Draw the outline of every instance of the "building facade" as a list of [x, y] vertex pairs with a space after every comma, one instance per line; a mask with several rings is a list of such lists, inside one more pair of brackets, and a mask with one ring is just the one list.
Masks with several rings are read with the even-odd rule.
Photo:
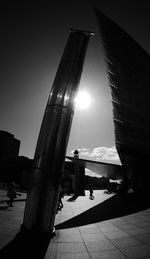
[[109, 18], [97, 10], [97, 15], [100, 32], [104, 48], [110, 87], [113, 110], [113, 115], [115, 139], [116, 147], [122, 164], [123, 170], [124, 187], [127, 188], [131, 187], [136, 191], [140, 190], [144, 191], [149, 188], [149, 175], [147, 168], [149, 164], [150, 150], [150, 88], [149, 84], [150, 62], [150, 55], [127, 33]]

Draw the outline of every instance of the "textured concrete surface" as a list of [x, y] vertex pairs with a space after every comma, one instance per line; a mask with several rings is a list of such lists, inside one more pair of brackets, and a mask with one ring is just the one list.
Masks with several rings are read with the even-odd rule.
[[[89, 192], [86, 190], [86, 196], [78, 197], [75, 202], [71, 202], [67, 201], [70, 196], [65, 196], [62, 200], [64, 205], [63, 209], [56, 214], [55, 222], [56, 230], [56, 234], [50, 242], [44, 259], [76, 259], [80, 258], [85, 259], [90, 258], [94, 259], [109, 258], [113, 259], [126, 258], [134, 259], [139, 258], [150, 258], [150, 209], [140, 210], [134, 213], [114, 218], [110, 216], [110, 220], [101, 220], [101, 208], [100, 204], [105, 204], [104, 200], [110, 201], [113, 196], [112, 194], [104, 194], [104, 190], [94, 191], [95, 200], [89, 200]], [[2, 248], [11, 241], [19, 230], [22, 222], [25, 204], [26, 194], [24, 193], [14, 202], [14, 206], [12, 208], [8, 207], [6, 201], [7, 199], [5, 191], [0, 190], [0, 248]], [[60, 224], [72, 218], [75, 218], [74, 227], [64, 228], [62, 229]], [[94, 218], [96, 218], [95, 222], [90, 224], [85, 224]], [[83, 215], [81, 222], [80, 221], [80, 215]], [[96, 215], [91, 213], [96, 211]], [[107, 207], [110, 204], [106, 204]], [[78, 226], [75, 226], [76, 222]]]

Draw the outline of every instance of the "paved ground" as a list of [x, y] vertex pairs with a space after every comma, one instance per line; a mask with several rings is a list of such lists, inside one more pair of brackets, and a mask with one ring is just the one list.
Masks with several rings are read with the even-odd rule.
[[[86, 191], [86, 197], [80, 197], [74, 202], [67, 202], [68, 196], [66, 196], [62, 199], [65, 207], [56, 215], [55, 224], [57, 226], [56, 235], [51, 241], [47, 250], [45, 257], [45, 259], [80, 259], [78, 258], [87, 259], [91, 258], [94, 259], [99, 259], [103, 258], [111, 259], [128, 258], [132, 259], [137, 258], [150, 258], [150, 209], [146, 209], [141, 211], [124, 216], [101, 221], [100, 212], [96, 217], [96, 222], [94, 222], [95, 215], [93, 213], [101, 208], [98, 204], [110, 198], [114, 195], [104, 194], [104, 191], [94, 191], [95, 200], [90, 200]], [[15, 234], [19, 231], [23, 216], [26, 194], [21, 194], [23, 195], [17, 199], [21, 201], [14, 202], [14, 207], [8, 208], [4, 201], [7, 200], [6, 193], [0, 189], [0, 249], [8, 243], [14, 238]], [[60, 223], [65, 222], [71, 218], [76, 219], [72, 223], [71, 221], [68, 229], [62, 229], [65, 225], [60, 225]], [[70, 228], [71, 224], [73, 224], [74, 228]], [[109, 216], [110, 210], [108, 212], [107, 219]], [[82, 217], [78, 216], [78, 217], [74, 217], [78, 215], [82, 215]], [[86, 224], [92, 222], [92, 219], [94, 223], [88, 224]], [[88, 210], [88, 213], [83, 212]], [[94, 210], [89, 208], [94, 208]]]

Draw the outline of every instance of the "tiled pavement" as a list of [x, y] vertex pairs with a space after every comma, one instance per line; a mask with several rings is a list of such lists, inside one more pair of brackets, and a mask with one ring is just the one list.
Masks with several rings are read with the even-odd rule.
[[[111, 259], [128, 258], [132, 259], [141, 258], [150, 258], [150, 208], [133, 214], [88, 225], [65, 229], [56, 230], [56, 236], [51, 241], [44, 259], [80, 259], [78, 258], [87, 259], [91, 258], [94, 259]], [[25, 201], [16, 201], [13, 208], [7, 208], [6, 204], [1, 202], [6, 199], [6, 194], [0, 190], [0, 248], [4, 247], [7, 243], [13, 239], [16, 233], [20, 230], [24, 209]], [[65, 221], [83, 212], [105, 200], [111, 197], [113, 195], [104, 194], [104, 191], [94, 191], [95, 200], [89, 200], [87, 191], [85, 197], [80, 197], [74, 202], [67, 202], [68, 196], [63, 197], [64, 209], [56, 214], [55, 225]], [[18, 199], [26, 199], [26, 194], [24, 194]]]

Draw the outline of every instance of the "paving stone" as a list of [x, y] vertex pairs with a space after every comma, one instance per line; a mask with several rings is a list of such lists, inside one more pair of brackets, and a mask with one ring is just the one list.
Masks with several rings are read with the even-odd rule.
[[89, 252], [104, 251], [116, 249], [116, 248], [110, 241], [106, 239], [107, 240], [103, 240], [97, 241], [98, 240], [92, 241], [85, 241], [85, 246], [86, 244], [87, 249]]
[[63, 253], [65, 254], [58, 253], [56, 258], [59, 259], [90, 259], [90, 257], [88, 253], [75, 253], [77, 254]]
[[129, 234], [134, 236], [135, 235], [139, 235], [148, 233], [148, 230], [143, 228], [135, 227], [132, 229], [128, 229], [125, 231]]
[[116, 231], [108, 232], [104, 232], [105, 236], [109, 239], [113, 239], [126, 237], [129, 236], [129, 233], [128, 233], [124, 231], [118, 230]]
[[90, 253], [90, 255], [91, 259], [123, 259], [128, 258], [119, 251], [115, 250], [111, 250], [111, 251], [100, 252], [96, 252]]
[[147, 256], [150, 256], [150, 247], [146, 245], [140, 245], [136, 246], [124, 247], [120, 248], [120, 252], [121, 251], [130, 259], [135, 259], [140, 258], [142, 259]]
[[84, 228], [80, 228], [81, 233], [84, 234], [90, 234], [88, 233], [93, 234], [99, 234], [99, 231], [95, 226], [93, 227], [87, 228], [89, 227]]
[[44, 258], [45, 259], [56, 259], [57, 255], [56, 253], [49, 253], [47, 252]]
[[108, 240], [104, 234], [102, 233], [95, 234], [91, 233], [93, 234], [87, 233], [89, 234], [83, 233], [81, 233], [82, 237], [84, 241], [84, 242], [89, 241], [93, 242], [92, 241], [94, 242], [95, 241]]
[[58, 243], [58, 245], [57, 252], [60, 253], [85, 253], [87, 252], [86, 248], [84, 244], [79, 242], [78, 243], [76, 242], [65, 242], [67, 243], [63, 242], [65, 243]]
[[103, 227], [99, 227], [100, 230], [105, 233], [106, 232], [111, 232], [120, 231], [121, 229], [119, 227], [115, 226], [107, 226], [107, 225]]
[[146, 234], [135, 235], [134, 237], [138, 240], [143, 241], [145, 243], [150, 245], [150, 233], [144, 233]]
[[80, 230], [75, 229], [77, 230], [71, 230], [73, 231], [69, 230], [70, 231], [66, 230], [61, 230], [59, 231], [58, 242], [83, 242], [83, 240], [79, 231]]
[[78, 228], [82, 231], [82, 229], [86, 229], [86, 228], [90, 229], [88, 228], [92, 229], [96, 227], [95, 224], [87, 224], [89, 225], [84, 225]]
[[117, 248], [124, 247], [133, 246], [138, 245], [144, 243], [130, 236], [126, 236], [128, 237], [113, 239], [111, 239], [111, 241]]
[[134, 224], [124, 223], [126, 224], [118, 225], [120, 228], [121, 229], [127, 231], [125, 230], [131, 229], [135, 229], [136, 227], [136, 225]]
[[57, 249], [58, 245], [59, 244], [52, 242], [51, 241], [48, 247], [47, 251], [48, 255], [49, 253], [56, 254], [57, 253]]

